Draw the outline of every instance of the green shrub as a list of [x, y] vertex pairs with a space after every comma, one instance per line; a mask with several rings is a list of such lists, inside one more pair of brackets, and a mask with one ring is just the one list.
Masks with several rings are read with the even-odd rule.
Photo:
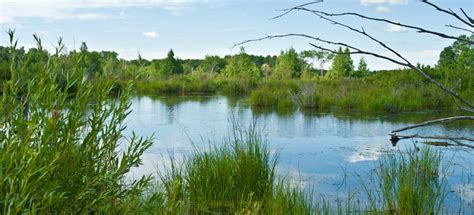
[[[56, 54], [50, 57], [47, 64], [42, 65], [34, 74], [20, 62], [14, 62], [11, 79], [7, 81], [0, 102], [1, 109], [0, 122], [0, 179], [0, 213], [5, 214], [32, 213], [122, 213], [140, 210], [142, 193], [152, 179], [145, 176], [137, 180], [126, 179], [126, 175], [132, 167], [138, 166], [141, 162], [140, 156], [151, 144], [151, 140], [133, 136], [128, 139], [123, 138], [122, 132], [125, 128], [124, 121], [129, 112], [129, 87], [119, 92], [116, 101], [110, 98], [115, 81], [98, 75], [84, 76], [81, 70], [70, 65], [79, 65], [82, 58], [75, 58], [68, 56], [60, 56]], [[60, 40], [58, 47], [60, 54], [62, 45]]]

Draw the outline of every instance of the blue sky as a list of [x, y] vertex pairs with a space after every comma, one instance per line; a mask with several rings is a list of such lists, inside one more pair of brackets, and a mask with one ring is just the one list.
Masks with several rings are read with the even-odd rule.
[[[207, 54], [225, 55], [238, 53], [238, 48], [231, 49], [234, 43], [273, 34], [303, 33], [337, 41], [346, 42], [365, 49], [382, 53], [387, 52], [365, 38], [303, 12], [296, 12], [276, 20], [269, 19], [279, 14], [278, 10], [291, 7], [309, 1], [292, 0], [135, 0], [0, 0], [0, 31], [4, 32], [11, 28], [16, 29], [22, 46], [33, 47], [32, 33], [37, 33], [50, 50], [59, 36], [64, 37], [68, 50], [77, 49], [82, 41], [86, 42], [90, 50], [112, 50], [118, 52], [120, 57], [128, 59], [136, 58], [139, 51], [146, 59], [163, 58], [171, 47], [179, 58], [202, 58]], [[445, 27], [445, 24], [461, 25], [458, 21], [447, 15], [437, 12], [432, 8], [418, 1], [408, 0], [327, 0], [322, 3], [316, 4], [312, 7], [330, 12], [358, 12], [368, 15], [391, 19], [408, 24], [413, 24], [459, 36], [463, 32]], [[429, 35], [418, 34], [409, 29], [397, 28], [381, 23], [368, 22], [353, 17], [337, 19], [358, 28], [363, 26], [366, 31], [392, 46], [413, 61], [433, 65], [437, 60], [439, 52], [452, 41]], [[278, 54], [280, 50], [292, 47], [298, 50], [310, 49], [309, 41], [301, 38], [284, 38], [245, 44], [247, 52], [253, 54]], [[462, 6], [471, 16], [474, 11], [473, 0], [439, 0], [434, 2], [443, 7], [457, 10]], [[398, 67], [388, 62], [366, 57], [370, 68], [375, 69], [385, 69]], [[0, 45], [7, 45], [7, 35], [3, 32], [0, 36]], [[356, 63], [359, 56], [352, 56]]]

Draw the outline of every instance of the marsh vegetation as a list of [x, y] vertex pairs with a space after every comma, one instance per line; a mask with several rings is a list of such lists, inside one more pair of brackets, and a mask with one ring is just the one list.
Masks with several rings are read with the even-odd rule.
[[[370, 113], [393, 113], [423, 111], [455, 111], [458, 106], [452, 97], [413, 72], [423, 70], [450, 89], [455, 89], [468, 103], [474, 100], [474, 49], [467, 41], [472, 41], [472, 36], [463, 36], [441, 52], [439, 61], [435, 67], [420, 65], [407, 69], [388, 71], [369, 71], [363, 58], [355, 69], [348, 49], [326, 52], [303, 51], [299, 54], [293, 47], [283, 51], [277, 56], [251, 56], [242, 48], [238, 54], [224, 57], [208, 56], [204, 59], [177, 59], [171, 49], [165, 59], [153, 60], [138, 59], [128, 60], [119, 59], [117, 53], [89, 51], [85, 42], [79, 50], [67, 52], [61, 38], [52, 54], [45, 50], [39, 37], [34, 35], [37, 47], [26, 51], [18, 45], [14, 32], [9, 30], [9, 47], [0, 47], [0, 83], [1, 91], [0, 110], [0, 209], [2, 214], [35, 213], [108, 213], [219, 214], [328, 214], [336, 213], [429, 214], [445, 213], [449, 208], [445, 201], [450, 189], [447, 179], [450, 161], [443, 162], [442, 153], [432, 147], [413, 147], [406, 151], [382, 154], [370, 177], [358, 185], [358, 193], [348, 192], [345, 200], [337, 201], [315, 198], [311, 190], [277, 173], [279, 153], [271, 149], [262, 132], [253, 124], [245, 128], [234, 121], [227, 137], [210, 143], [207, 148], [196, 148], [179, 160], [170, 159], [171, 165], [153, 175], [142, 175], [137, 178], [129, 177], [132, 169], [142, 165], [143, 154], [153, 145], [153, 137], [142, 137], [134, 133], [125, 136], [132, 95], [145, 95], [223, 94], [230, 97], [245, 97], [252, 108], [268, 108], [279, 111], [296, 110], [346, 110]], [[315, 68], [311, 62], [332, 62], [331, 69]]]

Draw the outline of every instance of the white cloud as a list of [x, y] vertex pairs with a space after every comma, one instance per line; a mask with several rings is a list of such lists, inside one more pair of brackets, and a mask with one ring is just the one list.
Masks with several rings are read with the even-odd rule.
[[111, 18], [107, 16], [102, 14], [92, 13], [85, 13], [83, 14], [79, 14], [75, 16], [80, 20], [105, 20]]
[[407, 28], [397, 25], [391, 24], [387, 24], [387, 26], [386, 31], [391, 32], [395, 32], [402, 33], [407, 32]]
[[406, 5], [408, 4], [408, 0], [388, 0], [388, 3], [392, 5]]
[[389, 7], [385, 6], [377, 6], [376, 8], [376, 12], [379, 13], [387, 13], [391, 11], [391, 9]]
[[408, 4], [408, 0], [360, 0], [360, 4], [365, 6], [374, 5], [382, 5], [386, 4], [395, 5], [406, 5]]
[[383, 4], [387, 2], [387, 0], [360, 0], [360, 4], [365, 6], [375, 4]]
[[154, 38], [158, 37], [159, 35], [158, 33], [154, 31], [149, 31], [151, 32], [143, 32], [143, 34], [145, 37]]
[[156, 7], [172, 11], [178, 11], [187, 9], [196, 4], [206, 3], [210, 0], [80, 0], [0, 0], [0, 23], [12, 22], [17, 21], [17, 18], [32, 18], [55, 19], [71, 19], [88, 20], [105, 19], [109, 17], [103, 14], [91, 13], [82, 14], [77, 10], [94, 10], [106, 8], [144, 7]]

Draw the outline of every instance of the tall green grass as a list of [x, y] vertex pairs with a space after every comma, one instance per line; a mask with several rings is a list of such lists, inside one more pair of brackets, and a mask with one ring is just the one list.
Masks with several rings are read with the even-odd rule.
[[290, 212], [311, 211], [311, 202], [300, 189], [292, 188], [284, 181], [277, 180], [275, 169], [277, 162], [277, 156], [271, 154], [267, 144], [262, 138], [254, 124], [248, 130], [234, 124], [229, 137], [221, 145], [212, 145], [205, 151], [197, 150], [181, 165], [174, 162], [170, 168], [161, 177], [162, 190], [168, 198], [164, 203], [163, 208], [168, 211], [191, 213], [195, 214], [208, 213], [226, 214], [233, 213], [265, 213], [286, 211]]
[[419, 111], [424, 110], [455, 110], [456, 106], [451, 101], [450, 97], [434, 86], [426, 83], [420, 78], [412, 75], [407, 71], [393, 71], [388, 74], [384, 72], [361, 78], [346, 78], [333, 80], [303, 81], [297, 81], [293, 80], [281, 81], [269, 80], [262, 82], [259, 88], [253, 91], [251, 96], [250, 101], [253, 106], [271, 106], [275, 107], [290, 106], [296, 106], [302, 109], [318, 109], [326, 110], [330, 109], [353, 110], [364, 112], [387, 112], [391, 113]]
[[423, 147], [420, 151], [414, 150], [407, 153], [400, 152], [396, 154], [385, 155], [381, 159], [375, 175], [371, 183], [365, 184], [364, 186], [369, 202], [368, 207], [370, 211], [380, 211], [390, 214], [438, 214], [443, 212], [445, 208], [443, 204], [447, 194], [446, 167], [441, 167], [441, 161], [442, 157], [440, 152], [428, 147]]
[[168, 94], [181, 94], [204, 93], [213, 93], [217, 91], [217, 86], [214, 80], [211, 76], [203, 74], [194, 74], [196, 75], [178, 76], [174, 76], [165, 78], [167, 79], [147, 80], [141, 80], [136, 82], [136, 89], [139, 94], [157, 95]]
[[263, 107], [273, 107], [278, 110], [282, 110], [292, 108], [295, 106], [291, 93], [298, 90], [298, 86], [296, 81], [267, 80], [261, 83], [258, 89], [254, 90], [251, 94], [250, 98], [250, 102], [252, 106]]

